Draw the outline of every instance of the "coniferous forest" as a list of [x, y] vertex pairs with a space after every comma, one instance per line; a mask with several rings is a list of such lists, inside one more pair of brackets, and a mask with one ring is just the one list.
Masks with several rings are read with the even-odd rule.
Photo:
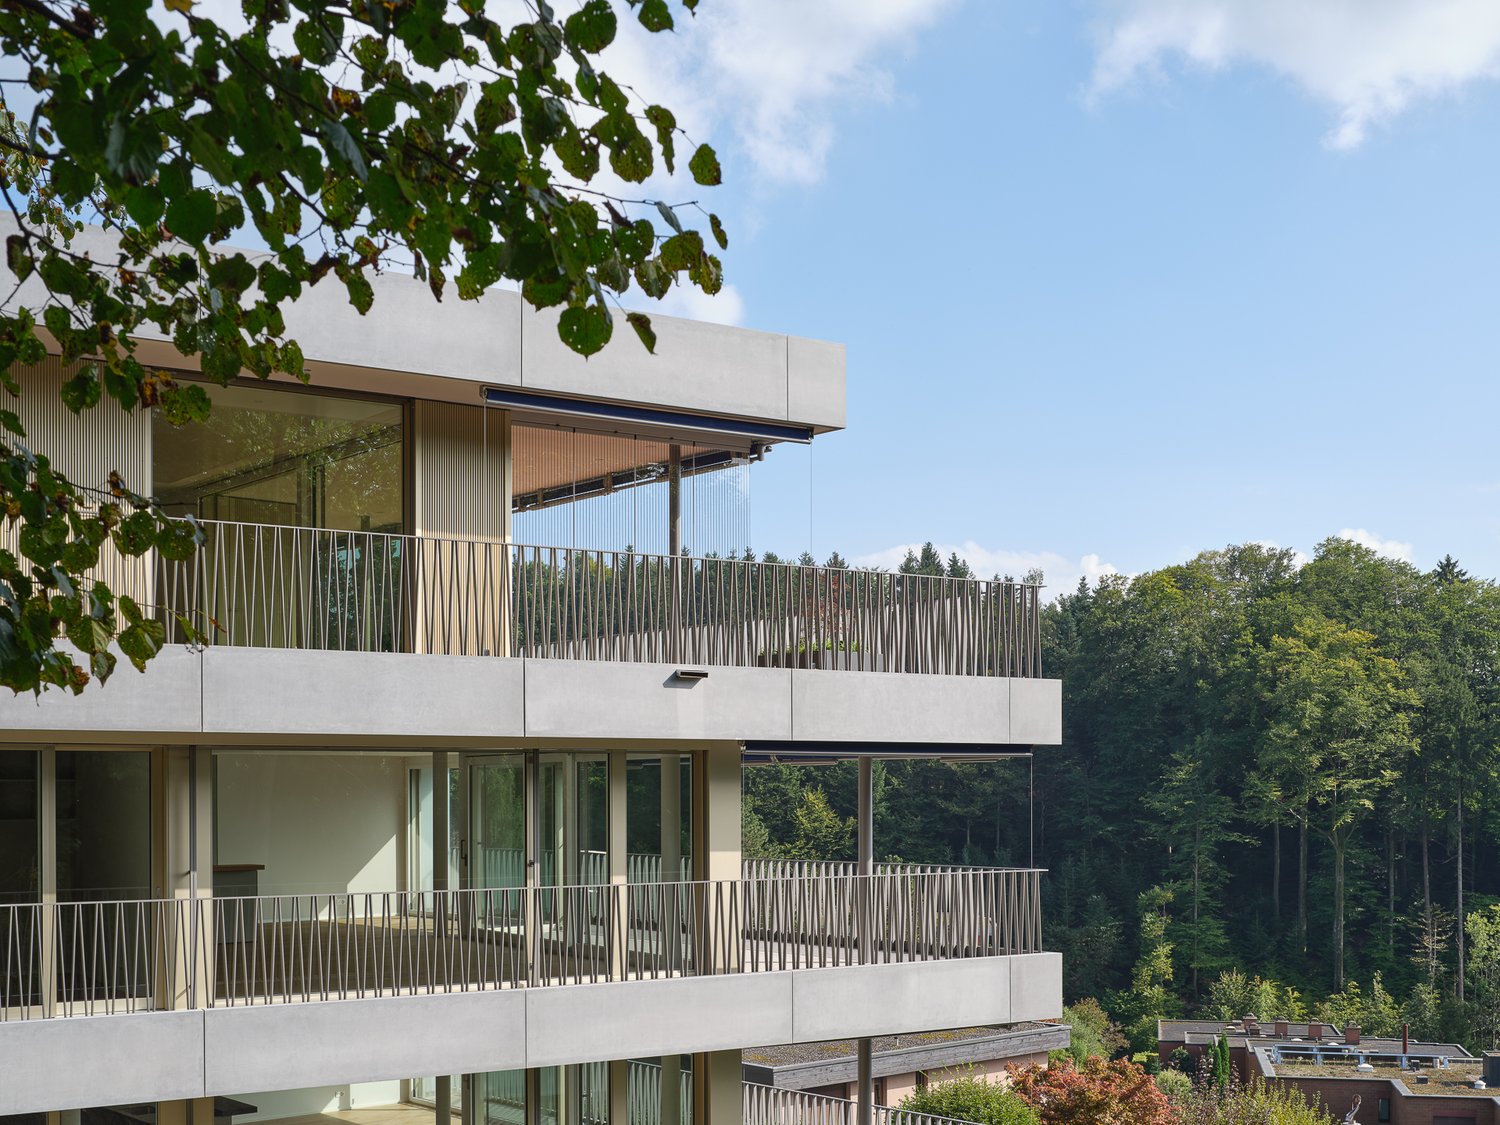
[[[1066, 999], [1097, 998], [1140, 1051], [1154, 1042], [1154, 1019], [1182, 1013], [1359, 1021], [1369, 1034], [1411, 1034], [1487, 1048], [1500, 1044], [1500, 631], [1500, 587], [1445, 558], [1429, 572], [1335, 537], [1304, 561], [1291, 551], [1250, 544], [1207, 552], [1185, 563], [1130, 578], [1108, 577], [1059, 597], [1043, 611], [1043, 675], [1063, 680], [1064, 744], [1038, 748], [1033, 759], [982, 763], [891, 761], [876, 768], [876, 854], [914, 862], [1044, 867], [1044, 941], [1064, 954]], [[852, 858], [856, 771], [845, 765], [746, 769], [745, 853], [800, 858]], [[902, 570], [969, 576], [965, 563], [929, 549], [907, 558]]]

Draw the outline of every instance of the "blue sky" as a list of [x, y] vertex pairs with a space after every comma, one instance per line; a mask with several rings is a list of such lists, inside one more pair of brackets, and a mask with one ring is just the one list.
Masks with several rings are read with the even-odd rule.
[[724, 155], [728, 185], [710, 199], [730, 227], [729, 296], [704, 313], [754, 327], [839, 340], [848, 346], [849, 430], [818, 442], [809, 456], [791, 453], [755, 487], [756, 544], [884, 562], [926, 539], [968, 554], [983, 569], [1019, 572], [1040, 562], [1055, 592], [1099, 571], [1141, 572], [1226, 543], [1260, 539], [1310, 553], [1320, 539], [1345, 531], [1426, 568], [1447, 551], [1475, 572], [1500, 577], [1500, 465], [1495, 457], [1500, 326], [1500, 24], [1489, 0], [972, 0], [942, 4], [900, 0], [708, 0], [699, 19], [679, 33], [676, 106], [701, 96], [699, 122]]

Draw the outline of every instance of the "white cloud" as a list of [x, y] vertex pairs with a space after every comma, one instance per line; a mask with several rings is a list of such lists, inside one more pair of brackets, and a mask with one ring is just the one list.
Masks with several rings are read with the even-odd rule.
[[1345, 528], [1336, 533], [1338, 537], [1366, 547], [1380, 555], [1401, 561], [1411, 563], [1414, 549], [1413, 544], [1392, 539], [1385, 539], [1363, 528]]
[[1164, 60], [1174, 55], [1213, 71], [1244, 62], [1265, 66], [1293, 81], [1311, 96], [1330, 105], [1339, 117], [1324, 139], [1327, 146], [1344, 151], [1360, 146], [1372, 126], [1388, 121], [1418, 100], [1454, 94], [1469, 82], [1500, 77], [1500, 5], [1493, 0], [1099, 0], [1103, 12], [1097, 26], [1099, 45], [1092, 81], [1093, 95], [1111, 92], [1143, 74], [1160, 75]]
[[[984, 578], [1007, 574], [1018, 579], [1031, 570], [1040, 569], [1044, 576], [1047, 601], [1074, 591], [1080, 578], [1086, 578], [1091, 584], [1101, 577], [1121, 573], [1116, 566], [1104, 561], [1098, 553], [1086, 554], [1077, 559], [1070, 559], [1059, 553], [1047, 551], [1033, 552], [986, 548], [972, 540], [966, 540], [961, 544], [934, 544], [945, 561], [954, 552], [967, 562], [975, 573]], [[909, 552], [920, 553], [923, 544], [900, 544], [854, 558], [853, 565], [895, 570]]]
[[680, 17], [676, 33], [651, 35], [622, 13], [620, 36], [604, 55], [603, 65], [617, 80], [629, 82], [644, 98], [670, 106], [694, 140], [713, 142], [721, 151], [731, 139], [748, 158], [757, 176], [772, 183], [810, 183], [820, 180], [834, 135], [837, 110], [891, 98], [893, 81], [883, 62], [892, 51], [910, 46], [913, 36], [953, 7], [955, 0], [719, 0], [699, 7], [696, 17]]
[[627, 304], [638, 307], [649, 315], [659, 314], [728, 325], [739, 325], [744, 321], [745, 305], [742, 295], [734, 285], [726, 283], [717, 294], [709, 295], [690, 285], [683, 278], [683, 283], [676, 285], [659, 301], [652, 301], [633, 291], [627, 296]]

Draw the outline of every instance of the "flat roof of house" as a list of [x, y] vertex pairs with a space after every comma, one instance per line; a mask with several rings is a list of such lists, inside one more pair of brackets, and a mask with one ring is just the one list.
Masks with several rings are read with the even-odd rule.
[[[1308, 1022], [1288, 1022], [1286, 1035], [1275, 1034], [1276, 1021], [1260, 1021], [1255, 1029], [1247, 1032], [1241, 1021], [1201, 1020], [1160, 1020], [1158, 1024], [1158, 1043], [1180, 1043], [1190, 1046], [1206, 1045], [1225, 1035], [1259, 1045], [1313, 1046], [1338, 1047], [1345, 1044], [1345, 1030], [1326, 1023], [1321, 1024], [1322, 1034], [1316, 1038], [1310, 1035]], [[1426, 1055], [1443, 1055], [1459, 1058], [1473, 1058], [1460, 1044], [1431, 1042], [1411, 1039], [1404, 1045], [1402, 1039], [1361, 1034], [1356, 1050], [1371, 1053]]]
[[[873, 1052], [877, 1054], [915, 1047], [975, 1040], [1004, 1038], [1008, 1033], [1034, 1030], [1058, 1026], [1053, 1024], [1034, 1022], [1008, 1026], [983, 1026], [878, 1037], [873, 1040]], [[747, 1049], [742, 1052], [743, 1061], [776, 1067], [856, 1057], [857, 1040], [842, 1040], [795, 1044], [786, 1044]]]
[[[1028, 1022], [1004, 1026], [982, 1026], [881, 1037], [874, 1039], [872, 1064], [875, 1077], [959, 1066], [977, 1062], [1022, 1057], [1068, 1046], [1071, 1028], [1061, 1023]], [[801, 1044], [788, 1044], [746, 1049], [741, 1053], [747, 1079], [789, 1089], [807, 1089], [854, 1080], [857, 1067], [857, 1040], [847, 1039]]]
[[1500, 1090], [1473, 1088], [1473, 1082], [1483, 1074], [1481, 1061], [1471, 1058], [1456, 1061], [1447, 1068], [1422, 1068], [1418, 1071], [1406, 1070], [1394, 1065], [1376, 1065], [1372, 1071], [1356, 1072], [1353, 1061], [1315, 1063], [1303, 1061], [1284, 1061], [1274, 1065], [1275, 1076], [1283, 1078], [1325, 1078], [1347, 1080], [1384, 1080], [1401, 1082], [1407, 1095], [1416, 1097], [1447, 1096], [1498, 1097]]

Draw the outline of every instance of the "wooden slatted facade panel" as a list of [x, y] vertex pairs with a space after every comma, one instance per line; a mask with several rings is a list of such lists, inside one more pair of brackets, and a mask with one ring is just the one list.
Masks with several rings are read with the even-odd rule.
[[152, 488], [152, 437], [150, 413], [142, 410], [127, 413], [106, 395], [97, 407], [74, 416], [63, 404], [58, 393], [66, 374], [59, 356], [50, 356], [41, 366], [19, 368], [16, 373], [23, 391], [18, 401], [0, 391], [0, 400], [18, 414], [27, 433], [24, 443], [36, 453], [47, 455], [55, 467], [80, 486], [104, 487], [110, 471], [118, 469], [131, 489], [148, 495]]
[[413, 408], [413, 531], [417, 534], [496, 542], [507, 541], [510, 533], [509, 430], [508, 413], [499, 410], [441, 402], [417, 401]]
[[[508, 413], [484, 407], [418, 400], [412, 407], [412, 517], [417, 536], [450, 537], [471, 541], [464, 551], [434, 543], [414, 560], [419, 591], [414, 601], [417, 607], [447, 606], [449, 614], [462, 614], [466, 600], [477, 598], [500, 605], [506, 604], [509, 568], [506, 544], [510, 534], [510, 430]], [[432, 610], [419, 608], [413, 627], [414, 649], [460, 655], [509, 655], [509, 613], [481, 612], [464, 616], [464, 621], [427, 619]]]

